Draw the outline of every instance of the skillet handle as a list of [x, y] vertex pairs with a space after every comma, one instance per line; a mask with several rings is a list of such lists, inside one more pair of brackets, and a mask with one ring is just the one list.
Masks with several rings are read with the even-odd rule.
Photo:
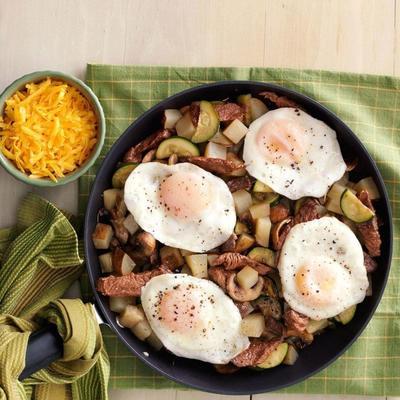
[[62, 357], [63, 353], [63, 343], [62, 339], [58, 333], [56, 326], [54, 324], [50, 324], [31, 334], [28, 341], [26, 356], [26, 362], [24, 370], [20, 373], [19, 380], [21, 381], [41, 369], [46, 367], [53, 362]]

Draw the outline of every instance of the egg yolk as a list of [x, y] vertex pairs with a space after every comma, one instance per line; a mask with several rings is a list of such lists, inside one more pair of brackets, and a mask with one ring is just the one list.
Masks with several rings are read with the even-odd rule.
[[335, 294], [340, 288], [340, 284], [335, 273], [335, 269], [330, 267], [329, 265], [319, 264], [314, 265], [308, 265], [300, 267], [295, 275], [295, 282], [297, 290], [302, 297], [302, 301], [312, 307], [319, 307], [331, 304], [335, 302]]
[[204, 209], [205, 209], [209, 206], [211, 197], [210, 188], [205, 176], [184, 172], [178, 172], [162, 180], [159, 190], [159, 194], [161, 203], [167, 212], [178, 218], [184, 219], [196, 217], [202, 214]]
[[201, 308], [201, 304], [194, 288], [189, 293], [187, 288], [183, 288], [179, 285], [176, 285], [173, 289], [165, 292], [163, 294], [159, 304], [158, 316], [160, 321], [165, 327], [174, 332], [184, 334], [193, 331], [201, 330], [203, 325], [200, 313]]
[[300, 162], [306, 150], [307, 145], [304, 130], [299, 124], [286, 119], [279, 119], [277, 120], [271, 120], [262, 125], [257, 134], [257, 143], [259, 147], [268, 161], [274, 164], [285, 165], [292, 165], [293, 167]]

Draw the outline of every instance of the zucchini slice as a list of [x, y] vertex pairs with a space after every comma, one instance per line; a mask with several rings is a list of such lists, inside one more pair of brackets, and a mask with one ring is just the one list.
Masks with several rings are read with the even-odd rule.
[[261, 247], [255, 247], [248, 253], [248, 257], [258, 262], [269, 265], [269, 266], [274, 267], [276, 266], [276, 259], [275, 252], [267, 248]]
[[348, 188], [342, 194], [340, 200], [340, 207], [344, 215], [351, 220], [357, 223], [362, 223], [368, 221], [374, 217], [374, 212], [363, 204]]
[[257, 180], [254, 185], [253, 188], [253, 192], [257, 192], [266, 193], [274, 192], [272, 188], [269, 187], [269, 186], [258, 180]]
[[245, 113], [244, 118], [244, 122], [246, 126], [250, 125], [252, 121], [251, 102], [252, 97], [251, 94], [244, 94], [238, 96], [237, 101], [239, 104], [243, 106]]
[[134, 163], [129, 163], [131, 164], [125, 164], [118, 168], [115, 172], [112, 178], [112, 185], [114, 188], [121, 189], [124, 187], [125, 183], [131, 172], [135, 169], [138, 164]]
[[344, 325], [348, 324], [353, 318], [355, 314], [356, 310], [356, 305], [353, 305], [339, 314], [335, 317], [335, 320], [343, 324]]
[[218, 115], [213, 106], [210, 102], [204, 100], [200, 102], [200, 111], [198, 123], [196, 130], [194, 134], [191, 139], [193, 143], [201, 143], [206, 141], [212, 138], [217, 132], [219, 128], [219, 119]]
[[273, 351], [263, 363], [257, 365], [258, 368], [266, 369], [275, 367], [282, 363], [285, 358], [286, 355], [288, 350], [288, 344], [286, 343], [280, 343], [277, 348]]
[[176, 154], [179, 156], [199, 156], [200, 154], [199, 150], [195, 144], [186, 139], [182, 137], [172, 137], [167, 139], [160, 143], [157, 149], [156, 154], [156, 159], [164, 159], [169, 158], [172, 154]]

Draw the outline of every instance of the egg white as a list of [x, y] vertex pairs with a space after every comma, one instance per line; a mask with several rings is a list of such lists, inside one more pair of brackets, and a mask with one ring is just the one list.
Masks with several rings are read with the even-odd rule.
[[[124, 197], [127, 207], [140, 227], [145, 231], [151, 233], [157, 240], [166, 245], [191, 251], [202, 253], [219, 246], [227, 240], [233, 232], [236, 221], [236, 217], [233, 199], [228, 187], [223, 180], [195, 165], [188, 163], [181, 163], [174, 165], [165, 165], [158, 162], [142, 163], [132, 171], [125, 184]], [[183, 220], [168, 213], [160, 203], [159, 196], [159, 189], [161, 181], [165, 178], [177, 172], [184, 172], [196, 174], [206, 181], [211, 189], [210, 193], [209, 206], [201, 211], [201, 215]]]
[[[362, 247], [354, 234], [349, 227], [334, 217], [323, 217], [323, 218], [295, 225], [290, 231], [285, 241], [280, 254], [278, 268], [281, 279], [284, 298], [291, 308], [315, 320], [333, 317], [353, 305], [363, 301], [369, 284], [365, 267]], [[299, 289], [298, 280], [298, 275], [302, 270], [310, 280], [309, 290]], [[327, 292], [326, 287], [328, 276], [334, 276], [335, 282]], [[316, 268], [319, 272], [316, 278], [313, 273]]]
[[[336, 132], [323, 122], [314, 118], [305, 112], [294, 108], [280, 108], [268, 112], [251, 123], [249, 130], [245, 138], [243, 157], [249, 174], [269, 186], [278, 193], [294, 200], [307, 196], [316, 197], [323, 197], [331, 185], [343, 176], [346, 168], [336, 136]], [[264, 124], [280, 120], [285, 120], [298, 127], [304, 135], [306, 145], [301, 158], [297, 164], [288, 165], [280, 161], [278, 156], [276, 160], [267, 160], [261, 148], [257, 142], [257, 134]]]
[[[177, 356], [194, 359], [217, 364], [225, 364], [249, 346], [249, 339], [241, 333], [241, 316], [238, 309], [230, 298], [223, 292], [221, 288], [211, 281], [197, 278], [184, 274], [164, 274], [151, 279], [142, 290], [141, 297], [142, 306], [151, 327], [164, 346]], [[196, 316], [186, 318], [187, 324], [183, 324], [181, 329], [172, 328], [165, 321], [166, 316], [162, 312], [160, 306], [164, 296], [174, 296], [169, 311], [176, 320], [181, 323], [180, 318], [184, 318], [187, 311], [187, 302], [191, 303]]]

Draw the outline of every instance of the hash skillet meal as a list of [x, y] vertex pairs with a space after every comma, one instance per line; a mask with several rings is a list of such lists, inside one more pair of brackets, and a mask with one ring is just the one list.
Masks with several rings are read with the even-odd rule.
[[180, 109], [165, 109], [161, 129], [128, 150], [112, 177], [112, 188], [104, 191], [104, 207], [99, 212], [93, 240], [104, 276], [98, 280], [97, 290], [109, 299], [110, 309], [118, 314], [118, 322], [158, 350], [164, 348], [176, 355], [212, 363], [220, 373], [230, 373], [244, 367], [271, 368], [283, 363], [289, 365], [295, 364], [300, 349], [312, 343], [315, 335], [350, 322], [356, 311], [356, 305], [372, 294], [369, 276], [377, 267], [376, 257], [380, 255], [381, 239], [373, 202], [379, 199], [379, 192], [371, 176], [354, 183], [350, 178], [358, 162], [345, 162], [335, 132], [323, 122], [312, 117], [291, 100], [271, 92], [262, 92], [256, 98], [244, 93], [235, 100], [195, 102]]

